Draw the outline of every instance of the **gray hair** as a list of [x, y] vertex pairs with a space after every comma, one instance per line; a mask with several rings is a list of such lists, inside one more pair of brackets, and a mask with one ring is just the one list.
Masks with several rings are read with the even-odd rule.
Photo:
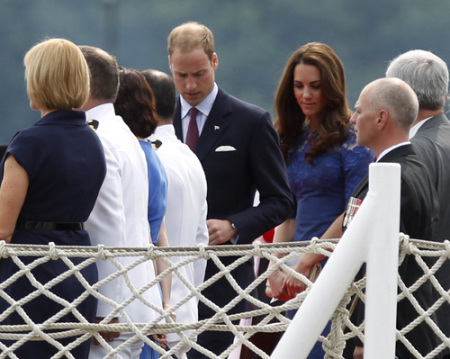
[[448, 91], [449, 75], [448, 69], [446, 63], [440, 58], [431, 52], [422, 50], [411, 50], [396, 57], [389, 65], [386, 72], [386, 77], [396, 77], [401, 79], [410, 85], [418, 97], [420, 109], [433, 110], [438, 110], [444, 107]]

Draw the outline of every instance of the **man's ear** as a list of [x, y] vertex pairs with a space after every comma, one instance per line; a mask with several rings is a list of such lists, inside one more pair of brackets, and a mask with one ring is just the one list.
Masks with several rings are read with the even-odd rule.
[[389, 113], [387, 110], [383, 109], [382, 108], [379, 112], [379, 115], [377, 121], [377, 127], [379, 130], [383, 129], [386, 125], [389, 119]]
[[218, 66], [219, 60], [218, 62], [218, 57], [216, 52], [214, 52], [212, 58], [212, 65], [214, 70], [216, 70]]

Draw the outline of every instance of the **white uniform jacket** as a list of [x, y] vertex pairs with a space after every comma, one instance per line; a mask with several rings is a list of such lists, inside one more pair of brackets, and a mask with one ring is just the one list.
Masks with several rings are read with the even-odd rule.
[[[150, 230], [147, 216], [148, 196], [149, 186], [145, 156], [137, 140], [120, 116], [115, 116], [113, 104], [103, 104], [85, 112], [88, 120], [96, 120], [100, 123], [96, 131], [104, 147], [107, 167], [106, 177], [93, 210], [86, 224], [93, 245], [102, 244], [109, 247], [148, 247], [150, 243]], [[106, 297], [113, 300], [120, 305], [131, 297], [131, 291], [123, 276], [120, 277], [99, 288], [99, 292]], [[116, 316], [122, 321], [126, 312], [133, 322], [148, 322], [154, 319], [155, 312], [143, 304], [141, 300], [133, 300], [125, 309], [125, 313], [121, 311]], [[155, 278], [154, 266], [152, 261], [147, 261], [128, 271], [128, 275], [134, 287], [138, 290]], [[116, 272], [118, 268], [109, 261], [98, 261], [99, 281]], [[161, 299], [157, 285], [143, 293], [143, 298], [161, 308]], [[105, 317], [115, 308], [100, 300], [98, 305], [97, 316]], [[118, 259], [123, 266], [135, 261], [138, 257], [123, 257]]]
[[[161, 145], [156, 151], [166, 171], [168, 179], [168, 185], [167, 204], [165, 220], [169, 244], [173, 247], [192, 247], [197, 246], [201, 243], [207, 244], [209, 239], [208, 230], [206, 225], [207, 205], [206, 199], [207, 187], [205, 175], [200, 162], [194, 153], [176, 137], [174, 127], [170, 125], [159, 126], [149, 139], [161, 141]], [[198, 286], [203, 282], [206, 264], [206, 260], [197, 260], [196, 262], [185, 265], [179, 269], [179, 273], [193, 285]], [[176, 311], [176, 321], [182, 323], [193, 323], [198, 321], [197, 297], [193, 297]], [[191, 293], [175, 272], [172, 279], [171, 304], [173, 306]], [[168, 334], [169, 341], [179, 340], [178, 336], [174, 334]], [[186, 257], [173, 256], [172, 260], [175, 264]]]

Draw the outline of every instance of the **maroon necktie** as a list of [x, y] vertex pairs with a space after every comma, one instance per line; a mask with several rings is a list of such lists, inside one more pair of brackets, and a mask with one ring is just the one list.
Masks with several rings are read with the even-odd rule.
[[190, 110], [190, 120], [187, 133], [186, 139], [186, 143], [192, 151], [194, 151], [196, 147], [199, 137], [199, 133], [197, 124], [196, 119], [197, 113], [198, 115], [199, 110], [194, 107], [193, 106]]

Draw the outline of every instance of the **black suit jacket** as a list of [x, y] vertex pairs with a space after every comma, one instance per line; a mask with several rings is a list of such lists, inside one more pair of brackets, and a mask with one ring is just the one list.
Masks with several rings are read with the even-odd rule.
[[[228, 219], [235, 224], [239, 235], [238, 244], [251, 243], [253, 240], [282, 222], [292, 213], [294, 204], [286, 176], [286, 170], [279, 146], [279, 137], [272, 124], [269, 113], [253, 105], [244, 102], [219, 89], [216, 99], [202, 131], [195, 152], [203, 166], [208, 184], [208, 218], [221, 219]], [[180, 101], [178, 101], [174, 122], [177, 137], [182, 140], [181, 113]], [[254, 207], [254, 198], [256, 189], [260, 194], [260, 206]]]
[[[408, 235], [412, 238], [431, 240], [436, 240], [439, 217], [439, 203], [437, 195], [427, 170], [423, 163], [420, 162], [411, 145], [406, 145], [397, 148], [388, 153], [379, 160], [380, 163], [392, 162], [401, 164], [401, 204], [400, 231]], [[368, 176], [366, 176], [358, 185], [352, 193], [352, 197], [361, 199], [365, 197], [368, 191]]]
[[[386, 154], [378, 162], [392, 162], [401, 164], [401, 195], [400, 230], [412, 238], [432, 240], [436, 239], [436, 232], [438, 221], [439, 205], [437, 195], [426, 168], [418, 159], [411, 145], [405, 145], [397, 148]], [[433, 331], [427, 324], [421, 323], [409, 332], [405, 336], [417, 350], [424, 356], [439, 345], [439, 341]], [[413, 285], [424, 273], [413, 256], [407, 255], [398, 269], [401, 278], [407, 287]], [[408, 298], [404, 298], [398, 303], [397, 312], [397, 328], [400, 330], [408, 325], [419, 316]], [[438, 298], [433, 292], [431, 283], [428, 281], [412, 294], [424, 310], [430, 308]], [[368, 191], [368, 177], [366, 176], [354, 190], [351, 197], [363, 199]], [[414, 357], [399, 340], [396, 347], [396, 355], [402, 359]], [[352, 321], [361, 322], [364, 317], [363, 307], [360, 303], [355, 311]], [[432, 320], [437, 321], [436, 315], [432, 314]], [[351, 358], [350, 353], [347, 357]]]

